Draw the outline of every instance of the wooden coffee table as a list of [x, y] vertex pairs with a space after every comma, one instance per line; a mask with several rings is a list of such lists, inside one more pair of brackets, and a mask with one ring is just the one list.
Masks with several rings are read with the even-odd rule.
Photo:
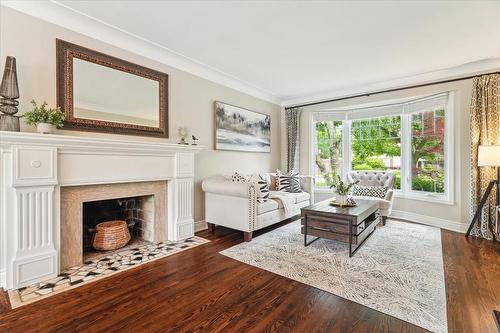
[[[356, 199], [357, 206], [353, 207], [340, 207], [330, 205], [331, 199], [302, 208], [301, 211], [301, 222], [302, 226], [301, 231], [304, 236], [304, 246], [308, 246], [319, 238], [325, 238], [344, 242], [349, 244], [349, 256], [352, 257], [357, 251], [372, 234], [374, 232], [379, 221], [378, 202], [369, 200]], [[315, 236], [314, 240], [308, 241], [308, 236]]]

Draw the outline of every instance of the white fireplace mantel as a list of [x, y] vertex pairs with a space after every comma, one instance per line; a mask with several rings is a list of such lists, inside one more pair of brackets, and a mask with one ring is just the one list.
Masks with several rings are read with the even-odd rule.
[[167, 234], [170, 241], [191, 237], [194, 233], [193, 202], [194, 155], [204, 148], [200, 146], [182, 145], [162, 142], [134, 141], [61, 135], [54, 135], [0, 131], [0, 286], [9, 289], [22, 287], [57, 275], [59, 271], [60, 220], [59, 195], [61, 186], [89, 185], [164, 180], [168, 181], [167, 192]]

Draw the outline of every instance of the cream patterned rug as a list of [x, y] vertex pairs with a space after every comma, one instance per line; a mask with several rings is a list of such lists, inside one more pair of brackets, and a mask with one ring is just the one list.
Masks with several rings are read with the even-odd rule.
[[226, 256], [329, 292], [437, 333], [447, 333], [446, 299], [440, 229], [432, 227], [409, 223], [388, 221], [386, 226], [380, 226], [353, 257], [349, 258], [347, 244], [321, 238], [307, 247], [303, 245], [303, 236], [300, 232], [300, 221], [296, 221], [257, 237], [250, 242], [242, 243], [220, 252]]
[[131, 245], [114, 251], [110, 251], [105, 255], [98, 257], [86, 262], [83, 265], [72, 267], [60, 273], [57, 277], [25, 287], [9, 291], [9, 298], [12, 308], [16, 308], [82, 285], [91, 282], [104, 278], [128, 269], [134, 268], [142, 264], [181, 252], [209, 242], [209, 240], [196, 236], [181, 241], [153, 243], [147, 242], [141, 245]]

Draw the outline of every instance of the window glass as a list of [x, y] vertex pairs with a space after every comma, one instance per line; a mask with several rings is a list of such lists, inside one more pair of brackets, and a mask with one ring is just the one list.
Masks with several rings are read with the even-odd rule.
[[316, 186], [323, 187], [331, 185], [333, 180], [337, 178], [337, 175], [341, 175], [342, 165], [342, 121], [326, 121], [316, 122], [316, 147], [315, 166]]
[[401, 185], [400, 168], [401, 170], [401, 118], [398, 114], [397, 116], [381, 117], [353, 120], [351, 129], [352, 141], [351, 139], [352, 161], [352, 170], [393, 171], [396, 177], [395, 188], [400, 189]]
[[433, 111], [419, 112], [411, 115], [412, 140], [411, 149], [411, 158], [412, 162], [411, 169], [411, 189], [415, 191], [420, 191], [436, 193], [444, 193], [445, 189], [444, 154], [445, 114], [444, 108], [440, 108]]

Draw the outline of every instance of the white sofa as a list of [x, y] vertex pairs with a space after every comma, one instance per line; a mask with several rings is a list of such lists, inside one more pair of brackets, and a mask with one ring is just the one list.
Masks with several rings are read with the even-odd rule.
[[384, 186], [388, 188], [385, 198], [372, 197], [366, 196], [353, 196], [354, 200], [357, 198], [377, 201], [379, 204], [379, 212], [382, 219], [383, 225], [385, 225], [387, 217], [391, 214], [393, 201], [393, 192], [395, 177], [393, 173], [389, 172], [363, 171], [348, 171], [347, 178], [350, 183], [352, 183], [359, 180], [358, 185], [365, 186]]
[[[301, 185], [303, 193], [296, 193], [278, 192], [294, 199], [293, 204], [288, 213], [285, 213], [282, 202], [276, 199], [268, 199], [268, 201], [261, 203], [257, 202], [256, 184], [249, 182], [234, 182], [227, 176], [215, 176], [205, 179], [202, 183], [202, 188], [205, 193], [205, 218], [210, 230], [212, 230], [218, 225], [238, 230], [243, 231], [245, 241], [251, 241], [253, 230], [258, 230], [289, 218], [300, 214], [300, 208], [310, 205], [313, 200], [312, 196], [313, 184], [314, 179], [310, 176], [301, 176]], [[270, 186], [271, 193], [276, 190], [274, 186], [276, 174], [266, 173], [265, 176]]]

